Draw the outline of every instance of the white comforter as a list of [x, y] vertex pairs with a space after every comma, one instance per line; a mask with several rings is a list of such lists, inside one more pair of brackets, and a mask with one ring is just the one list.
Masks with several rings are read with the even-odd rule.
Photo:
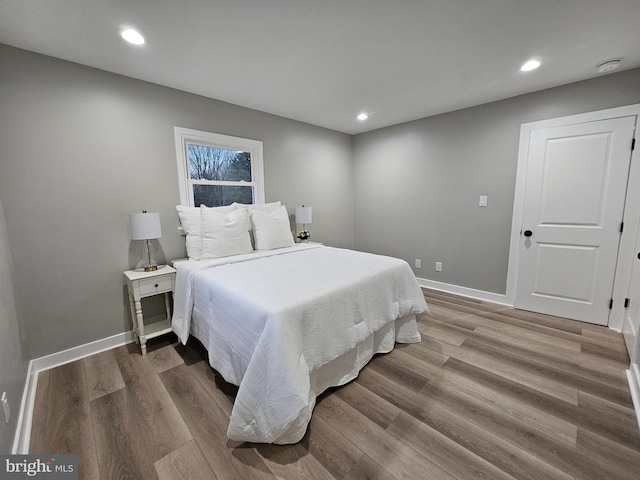
[[191, 332], [208, 350], [210, 364], [229, 382], [239, 386], [230, 421], [228, 437], [234, 440], [273, 443], [296, 443], [304, 435], [318, 394], [330, 386], [343, 384], [354, 378], [359, 370], [375, 353], [392, 350], [394, 341], [405, 343], [421, 341], [414, 315], [428, 310], [423, 294], [408, 263], [394, 258], [316, 245], [299, 245], [290, 248], [204, 261], [178, 262], [172, 328], [184, 344]]

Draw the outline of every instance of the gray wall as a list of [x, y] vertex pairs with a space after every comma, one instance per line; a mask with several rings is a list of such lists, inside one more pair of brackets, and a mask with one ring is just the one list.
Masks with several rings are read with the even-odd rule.
[[178, 235], [175, 207], [179, 202], [173, 126], [179, 126], [263, 141], [266, 201], [282, 200], [290, 210], [302, 203], [313, 206], [313, 239], [335, 246], [353, 247], [351, 136], [336, 132], [6, 46], [0, 45], [0, 198], [4, 207], [8, 238], [15, 267], [15, 288], [21, 301], [20, 315], [25, 333], [27, 358], [35, 358], [132, 329], [123, 281], [123, 271], [135, 266], [143, 249], [139, 241], [131, 245], [127, 214], [144, 209], [160, 212], [163, 236], [159, 241], [161, 261], [185, 257], [184, 238]]
[[10, 452], [17, 423], [20, 404], [26, 377], [28, 363], [22, 353], [21, 343], [21, 334], [17, 310], [17, 301], [13, 285], [13, 266], [11, 254], [9, 249], [7, 233], [2, 205], [0, 200], [0, 393], [6, 391], [11, 411], [11, 416], [9, 424], [5, 424], [4, 417], [0, 412], [0, 453]]
[[[499, 294], [505, 293], [520, 127], [523, 123], [631, 104], [640, 103], [640, 68], [585, 81], [361, 134], [354, 137], [354, 248], [396, 256], [409, 261], [412, 267], [416, 258], [422, 259], [422, 269], [413, 269], [418, 277]], [[478, 208], [479, 195], [488, 195], [488, 208]], [[443, 261], [443, 272], [434, 272], [435, 261]]]

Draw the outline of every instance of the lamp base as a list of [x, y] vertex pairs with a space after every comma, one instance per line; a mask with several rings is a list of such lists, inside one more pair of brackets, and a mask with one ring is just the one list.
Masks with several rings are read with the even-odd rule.
[[144, 271], [147, 272], [156, 271], [158, 269], [157, 265], [150, 265], [152, 266], [148, 266], [144, 267]]

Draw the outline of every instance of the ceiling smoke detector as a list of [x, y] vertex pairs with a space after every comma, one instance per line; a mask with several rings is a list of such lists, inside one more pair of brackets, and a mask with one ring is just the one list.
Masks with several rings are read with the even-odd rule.
[[616, 69], [620, 66], [621, 61], [618, 59], [614, 59], [616, 60], [610, 60], [600, 64], [596, 68], [599, 73], [607, 73], [612, 71]]

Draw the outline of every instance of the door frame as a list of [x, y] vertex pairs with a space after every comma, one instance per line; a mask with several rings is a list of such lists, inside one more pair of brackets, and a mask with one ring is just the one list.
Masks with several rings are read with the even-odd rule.
[[[526, 182], [526, 175], [531, 133], [536, 130], [629, 116], [640, 117], [640, 103], [626, 106], [526, 123], [521, 124], [516, 179], [511, 233], [506, 291], [507, 302], [515, 306], [517, 282], [519, 271], [519, 254]], [[614, 282], [613, 299], [613, 307], [610, 313], [608, 327], [621, 332], [624, 319], [624, 303], [630, 280], [632, 263], [628, 259], [634, 255], [635, 235], [640, 223], [640, 189], [627, 189], [623, 218], [624, 226], [620, 241]], [[640, 185], [640, 171], [638, 147], [632, 153], [630, 170], [627, 184]], [[636, 126], [636, 134], [638, 129], [638, 120]]]

